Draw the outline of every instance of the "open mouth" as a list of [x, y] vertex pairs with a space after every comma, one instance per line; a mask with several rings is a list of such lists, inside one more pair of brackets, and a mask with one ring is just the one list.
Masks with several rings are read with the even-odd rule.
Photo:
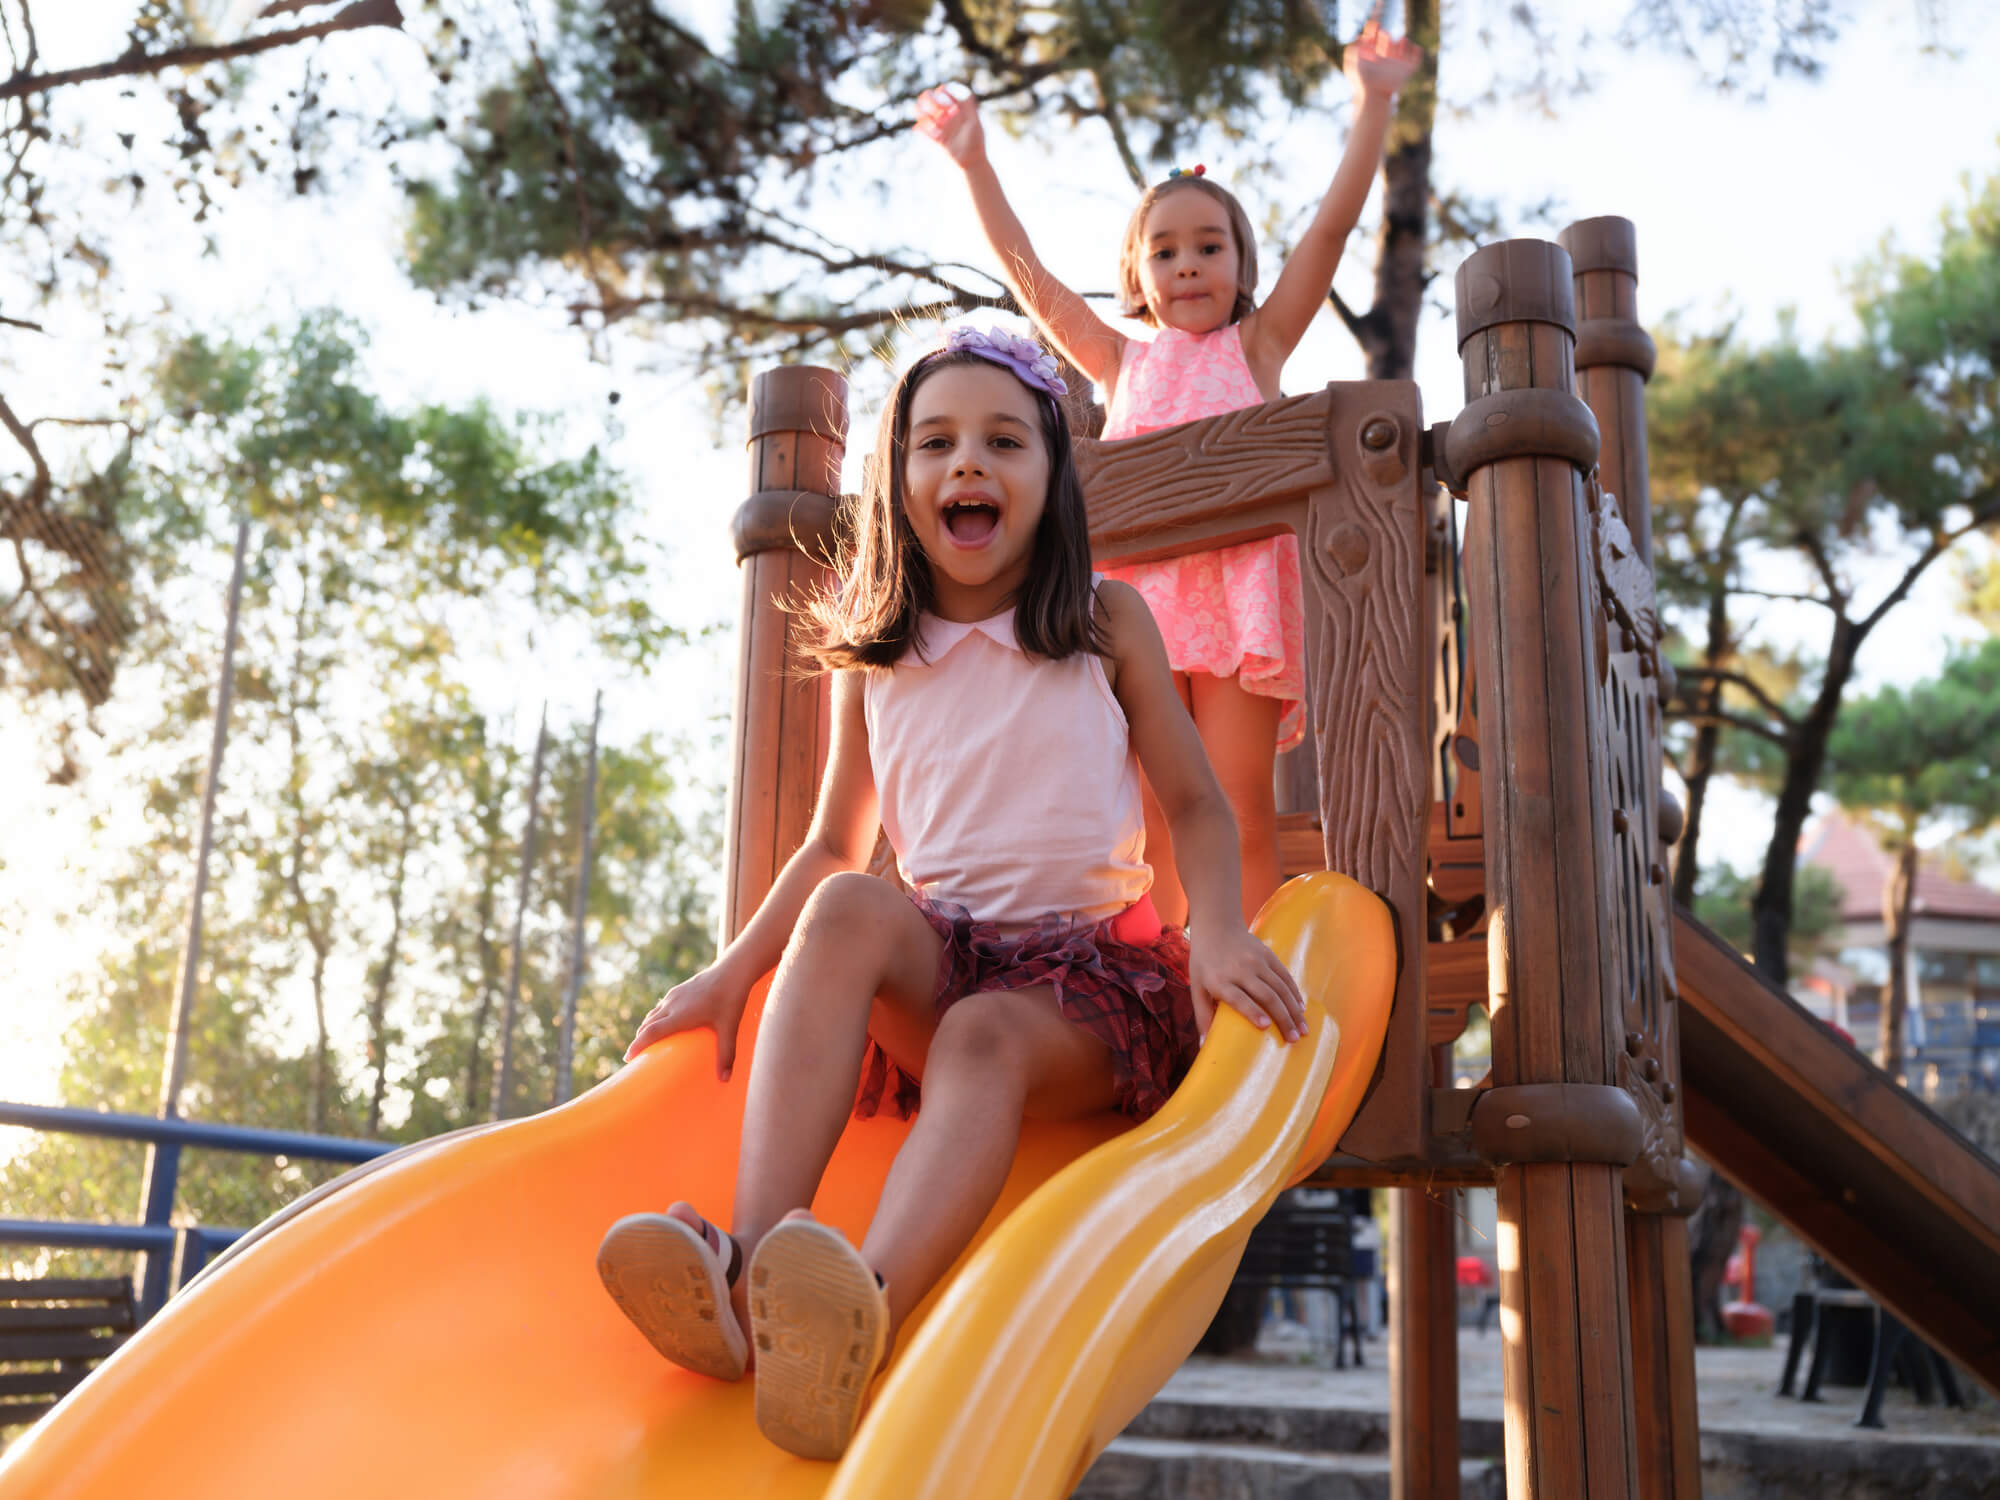
[[966, 545], [977, 545], [989, 539], [997, 528], [999, 517], [998, 507], [990, 502], [977, 500], [947, 502], [944, 508], [943, 517], [945, 527], [954, 540]]

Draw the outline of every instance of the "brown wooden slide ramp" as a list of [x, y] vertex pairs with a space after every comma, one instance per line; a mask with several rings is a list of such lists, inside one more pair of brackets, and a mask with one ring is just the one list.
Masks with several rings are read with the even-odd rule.
[[1682, 910], [1675, 927], [1686, 1134], [1689, 1145], [1784, 1219], [1916, 1331], [2000, 1392], [2000, 1167], [1789, 997], [1768, 985], [1722, 940]]

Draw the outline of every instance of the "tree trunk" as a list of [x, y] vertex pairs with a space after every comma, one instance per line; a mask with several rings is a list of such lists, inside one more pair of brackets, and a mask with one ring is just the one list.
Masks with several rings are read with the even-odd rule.
[[1811, 707], [1790, 735], [1785, 768], [1759, 886], [1752, 903], [1754, 965], [1762, 976], [1782, 989], [1789, 980], [1787, 945], [1793, 911], [1798, 845], [1825, 763], [1828, 744], [1839, 710], [1842, 695], [1852, 673], [1861, 637], [1844, 618], [1837, 622], [1821, 687]]
[[[1682, 836], [1674, 852], [1673, 898], [1677, 905], [1693, 909], [1695, 886], [1700, 874], [1698, 852], [1707, 788], [1714, 771], [1720, 740], [1720, 726], [1714, 718], [1722, 699], [1722, 684], [1711, 676], [1704, 687], [1692, 691], [1699, 720], [1684, 779], [1688, 799]], [[1728, 621], [1726, 588], [1715, 588], [1709, 595], [1703, 665], [1712, 671], [1724, 668], [1734, 651]]]
[[[1673, 899], [1677, 905], [1693, 910], [1695, 889], [1700, 873], [1698, 850], [1705, 807], [1706, 792], [1713, 774], [1720, 736], [1719, 727], [1710, 721], [1698, 726], [1687, 772], [1683, 778], [1688, 798], [1683, 831], [1674, 853]], [[1703, 694], [1703, 709], [1711, 714], [1720, 695], [1718, 689], [1711, 688]]]
[[1904, 1038], [1910, 997], [1908, 980], [1909, 930], [1918, 870], [1919, 854], [1912, 829], [1906, 835], [1882, 897], [1890, 977], [1884, 1004], [1876, 1060], [1886, 1073], [1901, 1082], [1904, 1064]]
[[295, 823], [289, 882], [298, 919], [312, 953], [311, 985], [315, 1026], [315, 1036], [308, 1129], [311, 1133], [322, 1134], [326, 1131], [329, 1112], [331, 1073], [330, 1041], [326, 1011], [324, 978], [331, 942], [321, 929], [303, 887], [302, 872], [306, 849], [305, 822], [302, 798], [293, 794]]
[[321, 927], [302, 880], [308, 849], [307, 816], [303, 791], [303, 735], [301, 719], [304, 703], [306, 621], [312, 586], [309, 567], [302, 565], [299, 603], [294, 618], [294, 654], [285, 717], [290, 758], [287, 794], [294, 821], [289, 880], [299, 922], [313, 955], [311, 981], [315, 1022], [315, 1043], [309, 1109], [309, 1131], [315, 1134], [326, 1133], [329, 1116], [332, 1068], [323, 982], [332, 939]]
[[486, 1118], [485, 1091], [491, 1071], [483, 1061], [484, 1042], [499, 984], [500, 971], [497, 945], [493, 941], [492, 926], [496, 908], [499, 826], [490, 818], [483, 831], [487, 834], [485, 865], [476, 911], [480, 978], [477, 1003], [471, 1027], [465, 1089], [465, 1123], [471, 1123]]
[[410, 805], [400, 807], [401, 830], [395, 871], [390, 890], [392, 925], [385, 952], [376, 969], [369, 1009], [369, 1050], [375, 1073], [367, 1120], [366, 1135], [374, 1139], [379, 1133], [381, 1112], [386, 1090], [387, 1046], [386, 1009], [388, 994], [399, 956], [407, 859], [413, 836], [413, 816]]
[[507, 1118], [512, 1101], [514, 1080], [513, 1057], [514, 1032], [522, 980], [525, 913], [531, 898], [537, 847], [539, 797], [547, 749], [546, 701], [543, 706], [530, 776], [507, 983], [503, 1003], [490, 1114], [495, 1122]]
[[309, 1134], [326, 1134], [330, 1108], [331, 1063], [329, 1034], [327, 1023], [324, 980], [327, 954], [313, 938], [314, 952], [311, 980], [316, 1036], [312, 1075], [309, 1123]]

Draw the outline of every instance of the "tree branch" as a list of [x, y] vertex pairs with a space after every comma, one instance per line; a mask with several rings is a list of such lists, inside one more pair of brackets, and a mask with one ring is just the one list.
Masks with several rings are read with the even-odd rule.
[[38, 504], [44, 502], [52, 486], [52, 475], [35, 439], [30, 426], [22, 423], [4, 397], [0, 397], [0, 422], [28, 455], [35, 470], [35, 478], [32, 493]]
[[1807, 603], [1834, 611], [1836, 607], [1825, 598], [1816, 595], [1760, 590], [1732, 584], [1727, 591], [1734, 595], [1783, 602]]
[[1695, 725], [1713, 724], [1732, 728], [1764, 739], [1780, 747], [1788, 748], [1790, 741], [1788, 736], [1773, 729], [1768, 725], [1745, 716], [1718, 709], [1692, 711], [1674, 716]]
[[977, 30], [962, 0], [941, 0], [940, 8], [948, 25], [957, 35], [961, 45], [967, 53], [996, 68], [1011, 67], [1011, 61], [1005, 54], [979, 37]]
[[1796, 534], [1797, 543], [1810, 557], [1828, 590], [1829, 602], [1821, 601], [1838, 616], [1844, 616], [1848, 600], [1845, 592], [1841, 587], [1829, 556], [1820, 540], [1809, 528], [1801, 527]]
[[1927, 548], [1911, 565], [1894, 588], [1855, 628], [1856, 647], [1888, 611], [1905, 597], [1923, 572], [1940, 556], [1964, 536], [2000, 519], [2000, 493], [1989, 492], [1983, 504], [1974, 507], [1971, 520], [1956, 530], [1935, 535]]
[[540, 49], [533, 15], [527, 0], [516, 0], [530, 56], [542, 84], [554, 106], [561, 135], [564, 157], [570, 174], [578, 221], [578, 241], [584, 272], [596, 290], [601, 304], [610, 304], [610, 294], [599, 273], [594, 252], [591, 214], [579, 165], [573, 121], [564, 98], [554, 83]]
[[1786, 709], [1763, 688], [1748, 676], [1735, 670], [1699, 665], [1676, 669], [1686, 676], [1736, 686], [1745, 691], [1769, 714], [1791, 728], [1796, 728], [1799, 721], [1796, 716]]
[[25, 425], [29, 431], [45, 423], [58, 426], [87, 428], [101, 428], [122, 427], [130, 435], [136, 436], [138, 429], [130, 420], [119, 417], [86, 418], [45, 416], [32, 420]]
[[573, 315], [593, 311], [607, 317], [619, 317], [651, 306], [686, 314], [715, 317], [741, 327], [752, 327], [772, 333], [792, 333], [827, 337], [875, 328], [908, 318], [923, 319], [981, 307], [1015, 310], [1011, 301], [967, 292], [926, 304], [890, 307], [832, 317], [790, 317], [691, 294], [665, 292], [621, 299], [613, 310], [573, 304], [568, 309]]
[[1098, 92], [1099, 104], [1098, 114], [1104, 120], [1122, 164], [1134, 186], [1143, 193], [1147, 186], [1143, 170], [1131, 145], [1123, 124], [1119, 117], [1114, 92], [1099, 69], [1091, 69], [1090, 76]]
[[48, 92], [61, 87], [108, 78], [152, 74], [174, 67], [191, 68], [266, 52], [340, 32], [380, 26], [399, 30], [404, 20], [396, 0], [355, 0], [327, 21], [229, 43], [180, 47], [152, 54], [134, 49], [107, 63], [41, 74], [18, 72], [0, 84], [0, 101]]
[[1330, 287], [1327, 296], [1327, 300], [1352, 337], [1365, 349], [1364, 334], [1367, 328], [1363, 318], [1355, 313], [1335, 289]]

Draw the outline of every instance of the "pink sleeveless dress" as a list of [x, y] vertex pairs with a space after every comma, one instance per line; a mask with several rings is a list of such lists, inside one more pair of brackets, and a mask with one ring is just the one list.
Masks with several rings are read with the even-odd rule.
[[[1174, 670], [1237, 678], [1246, 690], [1282, 701], [1278, 749], [1288, 749], [1303, 740], [1303, 618], [1300, 564], [1296, 537], [1287, 534], [1212, 551], [1106, 570], [1135, 587], [1152, 607]], [[1150, 342], [1127, 339], [1103, 434], [1105, 440], [1128, 438], [1263, 403], [1242, 350], [1240, 324], [1230, 324], [1202, 335], [1162, 328]]]

